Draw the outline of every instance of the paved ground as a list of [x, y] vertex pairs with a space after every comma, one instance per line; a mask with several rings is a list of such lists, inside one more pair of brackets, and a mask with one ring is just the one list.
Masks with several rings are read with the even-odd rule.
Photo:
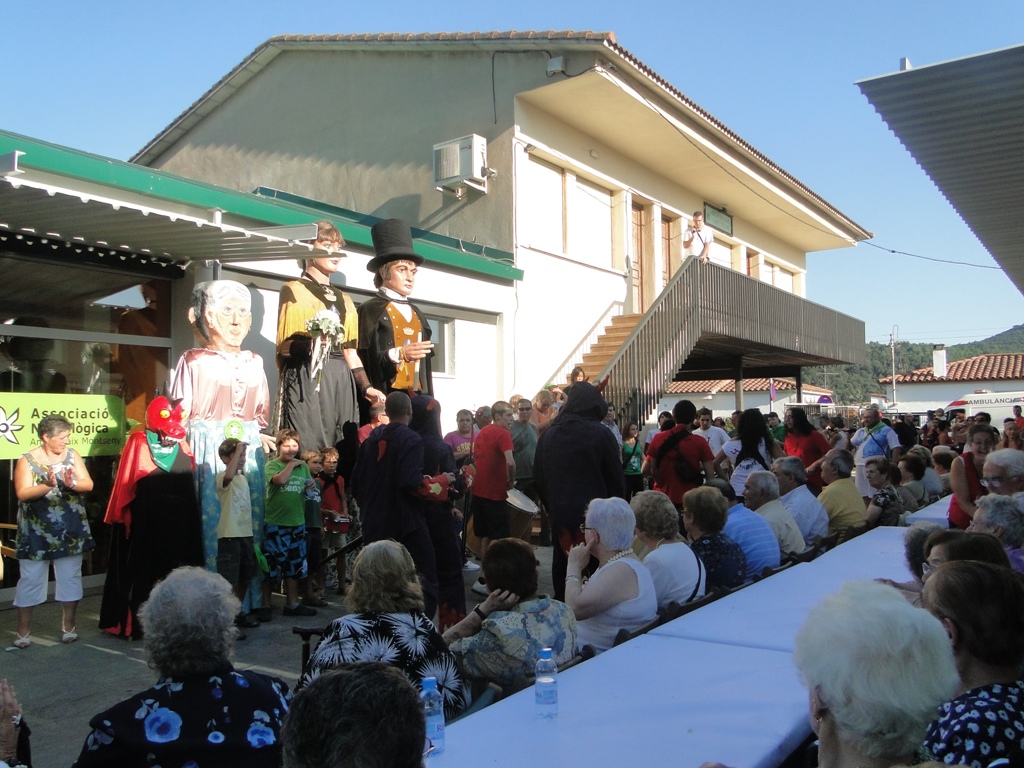
[[[117, 702], [154, 684], [155, 673], [147, 667], [142, 644], [119, 639], [101, 632], [97, 627], [101, 597], [98, 593], [85, 596], [78, 609], [79, 642], [64, 647], [60, 641], [60, 608], [51, 602], [37, 608], [33, 615], [32, 646], [21, 651], [8, 646], [14, 640], [15, 612], [9, 605], [0, 610], [0, 639], [7, 651], [0, 655], [0, 676], [9, 679], [16, 689], [32, 731], [34, 768], [57, 768], [69, 766], [74, 762], [88, 733], [88, 719]], [[235, 666], [277, 676], [293, 686], [300, 673], [300, 639], [290, 632], [294, 623], [313, 627], [345, 613], [341, 597], [327, 596], [332, 605], [314, 619], [299, 621], [281, 616], [282, 596], [274, 595], [274, 620], [248, 632], [248, 639], [236, 644]], [[536, 548], [540, 568], [540, 593], [551, 593], [550, 565], [552, 548]], [[468, 590], [476, 574], [466, 574], [467, 603], [470, 608], [482, 599]]]

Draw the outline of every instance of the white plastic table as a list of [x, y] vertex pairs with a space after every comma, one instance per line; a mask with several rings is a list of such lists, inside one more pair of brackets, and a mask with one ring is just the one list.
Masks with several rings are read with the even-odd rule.
[[905, 581], [911, 578], [904, 561], [903, 536], [905, 528], [885, 527], [874, 529], [828, 552], [811, 562], [792, 567], [653, 630], [648, 634], [788, 652], [794, 651], [796, 635], [810, 608], [826, 596], [838, 590], [843, 581], [882, 578]]
[[919, 510], [906, 516], [907, 525], [922, 521], [932, 522], [940, 524], [944, 526], [948, 526], [948, 521], [947, 516], [950, 503], [952, 497], [946, 496]]
[[540, 720], [535, 714], [532, 689], [525, 690], [448, 727], [445, 753], [425, 759], [426, 768], [498, 766], [542, 768], [645, 766], [695, 767], [708, 760], [746, 768], [770, 768], [777, 765], [810, 734], [806, 691], [798, 680], [790, 654], [647, 634], [606, 652], [558, 676], [559, 714], [555, 720]]

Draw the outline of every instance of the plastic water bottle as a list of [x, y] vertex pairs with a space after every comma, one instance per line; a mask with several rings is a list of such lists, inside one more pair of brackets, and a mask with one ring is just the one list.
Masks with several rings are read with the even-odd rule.
[[557, 673], [557, 666], [552, 657], [552, 648], [542, 648], [535, 669], [535, 692], [536, 712], [539, 718], [552, 719], [556, 717], [558, 712]]
[[445, 748], [445, 723], [442, 694], [438, 691], [436, 677], [423, 677], [422, 682], [422, 690], [421, 697], [426, 723], [426, 733], [425, 754], [440, 754]]

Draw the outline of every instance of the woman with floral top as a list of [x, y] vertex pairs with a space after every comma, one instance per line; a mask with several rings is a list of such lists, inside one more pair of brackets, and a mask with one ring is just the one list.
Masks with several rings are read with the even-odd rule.
[[26, 648], [31, 644], [30, 625], [33, 607], [46, 601], [47, 575], [52, 561], [56, 579], [56, 600], [62, 604], [62, 642], [71, 643], [78, 639], [75, 626], [77, 605], [83, 594], [81, 579], [83, 553], [96, 547], [87, 520], [82, 495], [93, 490], [93, 482], [80, 455], [69, 447], [72, 424], [59, 414], [49, 414], [39, 422], [36, 430], [42, 444], [22, 455], [14, 468], [14, 488], [19, 503], [17, 540], [15, 551], [21, 569], [14, 602], [18, 612], [15, 648]]
[[298, 683], [299, 690], [322, 674], [344, 663], [377, 661], [397, 667], [404, 672], [418, 690], [424, 677], [434, 677], [443, 698], [446, 717], [450, 718], [466, 708], [468, 699], [455, 659], [429, 618], [425, 615], [423, 594], [411, 555], [403, 545], [391, 540], [379, 540], [363, 548], [356, 559], [352, 572], [352, 581], [344, 601], [351, 613], [332, 621], [312, 655]]
[[942, 622], [949, 637], [960, 681], [953, 698], [941, 706], [937, 719], [928, 728], [925, 746], [936, 760], [949, 764], [985, 767], [1003, 758], [1010, 767], [1024, 765], [1024, 682], [1020, 678], [1021, 665], [1024, 660], [1024, 592], [1017, 574], [1007, 567], [979, 561], [956, 561], [939, 565], [924, 582], [922, 605]]
[[145, 631], [145, 651], [160, 678], [156, 685], [91, 718], [89, 734], [74, 768], [167, 766], [277, 768], [281, 761], [280, 733], [292, 696], [282, 680], [248, 670], [236, 671], [229, 660], [237, 632], [233, 623], [241, 605], [232, 593], [230, 584], [217, 574], [195, 567], [182, 567], [172, 572], [153, 589], [139, 616]]
[[501, 685], [505, 694], [521, 689], [531, 680], [541, 648], [551, 647], [555, 664], [562, 664], [572, 659], [576, 652], [577, 623], [573, 612], [566, 604], [537, 593], [538, 575], [536, 556], [530, 545], [520, 539], [504, 538], [491, 543], [483, 559], [482, 570], [489, 594], [486, 600], [445, 633], [444, 637], [466, 678], [493, 681]]
[[865, 467], [866, 477], [872, 491], [866, 512], [867, 522], [873, 526], [899, 526], [903, 515], [916, 509], [908, 509], [906, 502], [891, 481], [891, 463], [883, 456], [868, 458]]

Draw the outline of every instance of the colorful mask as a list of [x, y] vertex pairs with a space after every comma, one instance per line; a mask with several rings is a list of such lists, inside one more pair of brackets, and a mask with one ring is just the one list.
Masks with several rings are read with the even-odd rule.
[[152, 401], [147, 408], [146, 415], [146, 431], [156, 433], [161, 440], [182, 441], [186, 436], [186, 424], [189, 413], [182, 408], [181, 401], [173, 403], [165, 396], [159, 396]]

